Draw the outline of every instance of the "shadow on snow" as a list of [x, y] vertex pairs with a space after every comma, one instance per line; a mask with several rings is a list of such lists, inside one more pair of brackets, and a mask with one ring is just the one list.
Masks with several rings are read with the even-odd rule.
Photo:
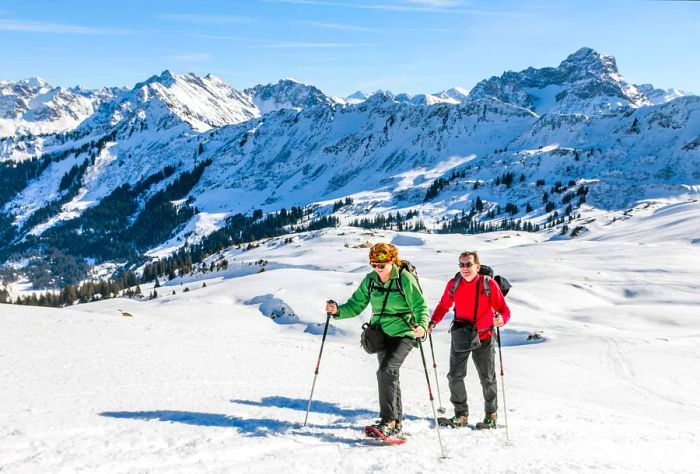
[[[317, 413], [335, 415], [340, 417], [344, 420], [350, 420], [356, 418], [378, 418], [378, 412], [373, 410], [361, 409], [353, 409], [343, 408], [334, 403], [314, 400], [311, 405], [310, 413]], [[231, 400], [232, 403], [261, 407], [274, 407], [305, 411], [307, 410], [308, 399], [294, 399], [286, 397], [276, 396], [269, 397], [264, 397], [261, 401], [241, 400]], [[404, 419], [409, 420], [417, 420], [423, 418], [417, 416], [404, 414]]]
[[245, 419], [240, 417], [220, 414], [167, 410], [131, 412], [127, 411], [105, 412], [100, 413], [100, 416], [123, 419], [127, 419], [181, 423], [189, 425], [210, 427], [233, 428], [243, 435], [249, 437], [265, 437], [277, 435], [283, 435], [306, 436], [332, 443], [341, 443], [355, 446], [363, 446], [367, 444], [366, 440], [361, 437], [345, 437], [317, 430], [323, 429], [348, 430], [358, 430], [357, 426], [339, 423], [330, 425], [309, 424], [305, 429], [300, 424], [281, 420], [258, 418]]

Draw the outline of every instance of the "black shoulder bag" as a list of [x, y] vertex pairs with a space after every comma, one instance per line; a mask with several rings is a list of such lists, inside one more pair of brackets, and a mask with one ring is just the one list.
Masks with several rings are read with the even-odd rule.
[[[379, 315], [379, 319], [373, 324], [365, 323], [362, 327], [363, 331], [362, 332], [360, 341], [363, 348], [368, 354], [374, 354], [385, 349], [386, 337], [381, 327], [380, 322], [381, 317], [385, 311], [388, 298], [390, 291], [386, 291], [381, 311]], [[370, 297], [371, 295], [371, 289], [373, 285], [370, 285]]]

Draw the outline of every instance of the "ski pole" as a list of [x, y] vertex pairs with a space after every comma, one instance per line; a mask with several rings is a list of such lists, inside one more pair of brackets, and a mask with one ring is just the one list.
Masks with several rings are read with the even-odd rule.
[[423, 348], [421, 340], [417, 339], [420, 350], [423, 365], [427, 383], [429, 395], [430, 400], [434, 416], [435, 426], [442, 455], [442, 458], [446, 458], [441, 438], [438, 422], [436, 410], [435, 411], [434, 399], [431, 388], [428, 371]]
[[[310, 397], [308, 402], [306, 414], [304, 424], [304, 428], [307, 424], [308, 417], [311, 406], [316, 381], [319, 371], [320, 363], [328, 329], [331, 313], [327, 311], [327, 317], [322, 338], [322, 342], [316, 366], [314, 376]], [[329, 300], [327, 303], [337, 304], [333, 300]]]
[[439, 380], [438, 374], [436, 366], [436, 359], [435, 359], [433, 343], [432, 339], [432, 335], [429, 331], [428, 335], [429, 339], [432, 358], [434, 371], [435, 371], [436, 383], [436, 389], [438, 398], [439, 406], [436, 412], [441, 415], [445, 413], [446, 409], [442, 405], [439, 384], [438, 380]]
[[509, 443], [509, 435], [507, 417], [507, 409], [505, 393], [504, 373], [503, 364], [503, 359], [502, 355], [501, 346], [500, 327], [497, 327], [497, 338], [499, 353], [500, 371], [502, 391], [503, 395], [504, 417], [506, 433], [506, 442]]

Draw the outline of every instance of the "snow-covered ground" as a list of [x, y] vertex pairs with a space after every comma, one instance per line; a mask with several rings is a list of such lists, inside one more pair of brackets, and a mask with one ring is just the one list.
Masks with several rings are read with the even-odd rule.
[[[548, 242], [543, 235], [498, 233], [475, 236], [408, 234], [343, 228], [303, 235], [286, 244], [283, 239], [270, 240], [252, 251], [228, 250], [228, 270], [170, 281], [158, 290], [159, 298], [149, 301], [116, 299], [58, 310], [1, 305], [0, 319], [0, 473], [9, 472], [547, 472], [699, 472], [700, 384], [700, 203], [690, 201], [636, 212], [610, 223], [599, 219], [582, 238]], [[416, 264], [431, 309], [436, 303], [448, 279], [457, 271], [456, 258], [463, 249], [479, 249], [483, 262], [509, 278], [514, 286], [508, 298], [514, 316], [502, 334], [510, 444], [505, 431], [442, 430], [447, 459], [441, 459], [419, 350], [413, 350], [400, 372], [409, 442], [397, 447], [378, 446], [363, 439], [362, 427], [377, 417], [376, 360], [358, 346], [360, 326], [367, 316], [333, 323], [325, 346], [308, 427], [302, 426], [321, 340], [325, 298], [346, 299], [368, 269], [366, 248], [354, 248], [365, 241], [394, 241], [402, 256]], [[434, 333], [442, 404], [451, 412], [446, 377], [449, 338], [445, 322]], [[482, 395], [472, 363], [467, 376], [473, 422], [482, 417]], [[499, 376], [500, 424], [504, 422]], [[538, 332], [544, 339], [527, 341], [531, 333]], [[434, 392], [435, 380], [428, 360]]]

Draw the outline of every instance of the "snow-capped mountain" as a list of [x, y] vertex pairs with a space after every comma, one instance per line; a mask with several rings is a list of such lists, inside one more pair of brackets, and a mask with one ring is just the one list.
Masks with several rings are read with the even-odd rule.
[[415, 105], [433, 105], [446, 103], [451, 104], [460, 104], [462, 101], [449, 96], [441, 96], [430, 94], [420, 94], [412, 95], [403, 93], [395, 96], [394, 99], [399, 102], [403, 102]]
[[446, 101], [452, 100], [458, 102], [463, 102], [468, 100], [469, 92], [467, 89], [460, 87], [454, 87], [443, 91], [439, 93], [433, 94], [435, 96]]
[[79, 87], [68, 88], [56, 87], [39, 78], [33, 78], [17, 81], [0, 81], [0, 137], [7, 137], [26, 134], [40, 134], [62, 132], [73, 129], [81, 122], [95, 112], [99, 105], [112, 99], [121, 91], [117, 88], [105, 88], [93, 91]]
[[275, 84], [259, 85], [245, 90], [245, 93], [250, 97], [260, 113], [264, 114], [282, 109], [299, 109], [323, 105], [333, 105], [339, 102], [335, 99], [327, 96], [320, 90], [313, 86], [303, 84], [291, 79], [284, 79]]
[[663, 89], [656, 88], [651, 84], [643, 84], [641, 85], [635, 85], [638, 91], [645, 95], [647, 99], [651, 104], [656, 105], [662, 104], [683, 96], [693, 95], [675, 88]]
[[156, 129], [169, 128], [179, 121], [186, 123], [195, 131], [205, 131], [216, 127], [243, 122], [261, 115], [248, 95], [233, 88], [217, 77], [210, 75], [203, 77], [193, 74], [177, 75], [167, 70], [157, 76], [153, 76], [144, 82], [137, 84], [129, 91], [123, 94], [115, 100], [102, 106], [91, 120], [81, 125], [83, 129], [97, 128], [106, 129], [122, 121], [149, 118], [156, 122]]
[[566, 58], [557, 68], [548, 67], [540, 69], [529, 68], [520, 72], [509, 71], [500, 76], [479, 82], [468, 95], [471, 100], [489, 96], [530, 109], [539, 114], [550, 113], [572, 114], [577, 113], [589, 115], [619, 111], [628, 108], [635, 108], [652, 104], [635, 86], [624, 81], [617, 68], [615, 58], [601, 54], [589, 48], [582, 48]]
[[433, 94], [412, 94], [404, 93], [394, 94], [389, 91], [378, 90], [374, 93], [368, 94], [361, 91], [358, 91], [343, 99], [337, 99], [338, 102], [345, 104], [352, 105], [360, 103], [375, 95], [386, 95], [395, 101], [415, 105], [457, 104], [464, 102], [468, 100], [468, 91], [460, 87], [456, 87]]
[[359, 90], [354, 93], [344, 98], [344, 103], [351, 104], [355, 104], [360, 103], [364, 101], [372, 95]]
[[[330, 98], [314, 87], [289, 80], [239, 91], [212, 76], [179, 75], [166, 71], [115, 95], [72, 131], [41, 136], [13, 136], [0, 139], [0, 232], [10, 244], [0, 248], [2, 260], [42, 248], [69, 248], [84, 240], [79, 256], [99, 262], [150, 251], [167, 252], [202, 238], [222, 226], [228, 216], [260, 209], [267, 213], [292, 206], [314, 205], [315, 217], [334, 212], [344, 222], [401, 212], [437, 231], [464, 215], [479, 222], [521, 221], [542, 225], [597, 209], [607, 211], [633, 206], [642, 199], [696, 195], [700, 184], [700, 97], [685, 95], [653, 106], [654, 88], [629, 86], [618, 72], [613, 58], [585, 48], [568, 57], [559, 67], [511, 73], [479, 83], [466, 97], [466, 90], [455, 88], [436, 94], [413, 96], [380, 91], [357, 103]], [[349, 198], [353, 203], [332, 210], [334, 201]], [[559, 91], [546, 102], [542, 91]], [[623, 105], [612, 107], [611, 97]]]

